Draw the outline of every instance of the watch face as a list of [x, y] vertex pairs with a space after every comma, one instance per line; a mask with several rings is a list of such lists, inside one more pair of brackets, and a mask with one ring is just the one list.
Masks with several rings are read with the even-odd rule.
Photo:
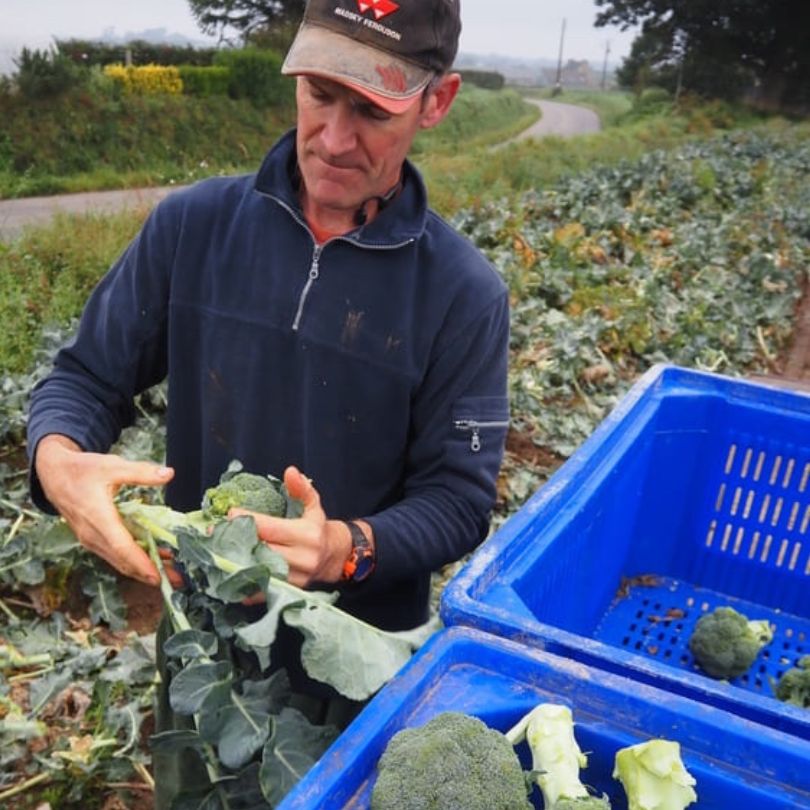
[[374, 566], [374, 560], [370, 549], [357, 549], [361, 553], [357, 555], [355, 569], [352, 579], [356, 581], [361, 581], [367, 577], [371, 572]]

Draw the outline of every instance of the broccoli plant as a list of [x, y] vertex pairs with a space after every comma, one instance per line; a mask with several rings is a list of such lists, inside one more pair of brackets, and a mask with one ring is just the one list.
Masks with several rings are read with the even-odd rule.
[[592, 795], [580, 780], [579, 770], [587, 766], [587, 757], [580, 749], [575, 737], [571, 710], [567, 706], [548, 703], [543, 703], [534, 708], [506, 733], [506, 737], [514, 746], [527, 740], [532, 756], [532, 768], [531, 777], [538, 785], [543, 795], [544, 807], [550, 810], [610, 810], [610, 804], [606, 796], [600, 797]]
[[[283, 671], [268, 675], [273, 645], [280, 621], [303, 634], [301, 664], [311, 678], [328, 684], [354, 701], [368, 698], [395, 674], [434, 629], [431, 624], [405, 633], [386, 633], [335, 607], [336, 594], [306, 591], [287, 582], [288, 567], [284, 558], [258, 539], [253, 517], [243, 516], [227, 520], [211, 511], [212, 506], [226, 513], [231, 506], [273, 502], [263, 490], [270, 486], [284, 503], [283, 515], [300, 513], [299, 505], [290, 501], [277, 479], [226, 475], [223, 493], [214, 488], [206, 493], [208, 508], [186, 513], [137, 501], [120, 501], [117, 507], [126, 525], [146, 547], [161, 574], [161, 592], [175, 632], [164, 645], [174, 674], [169, 689], [169, 701], [176, 712], [194, 717], [194, 730], [170, 731], [152, 737], [153, 750], [195, 749], [207, 765], [211, 785], [201, 786], [199, 795], [184, 797], [212, 810], [228, 809], [234, 796], [250, 796], [249, 807], [275, 806], [335, 738], [335, 730], [311, 725], [303, 715], [288, 706], [290, 688]], [[157, 551], [160, 545], [172, 548], [188, 574], [189, 588], [184, 592], [173, 591]], [[258, 620], [249, 623], [231, 607], [260, 591], [266, 596], [266, 610]], [[239, 669], [240, 652], [255, 653], [258, 673], [247, 673]], [[207, 617], [213, 618], [213, 632], [209, 627]]]
[[697, 800], [697, 795], [693, 787], [696, 782], [683, 765], [680, 754], [680, 746], [677, 742], [663, 739], [655, 739], [621, 749], [616, 753], [613, 777], [622, 782], [628, 801], [628, 810], [682, 810]]
[[710, 676], [719, 679], [728, 679], [737, 677], [747, 672], [763, 647], [770, 643], [773, 637], [773, 629], [767, 621], [761, 620], [749, 621], [747, 617], [730, 607], [720, 607], [709, 613], [704, 614], [697, 622], [687, 644], [699, 667]]
[[517, 754], [504, 735], [488, 726], [478, 718], [458, 712], [443, 712], [419, 728], [402, 729], [392, 737], [378, 763], [378, 773], [371, 797], [371, 810], [420, 810], [424, 808], [478, 810], [532, 810], [527, 796], [526, 781]]
[[810, 654], [800, 658], [796, 667], [792, 667], [782, 674], [777, 683], [775, 689], [776, 697], [781, 701], [810, 710]]

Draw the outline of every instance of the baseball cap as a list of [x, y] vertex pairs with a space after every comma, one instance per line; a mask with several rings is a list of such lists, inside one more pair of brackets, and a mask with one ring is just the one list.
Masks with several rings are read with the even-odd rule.
[[289, 75], [311, 75], [323, 77], [346, 85], [389, 112], [396, 114], [408, 109], [419, 97], [435, 74], [447, 72], [456, 57], [461, 26], [459, 0], [309, 0], [300, 26], [282, 67], [282, 73]]

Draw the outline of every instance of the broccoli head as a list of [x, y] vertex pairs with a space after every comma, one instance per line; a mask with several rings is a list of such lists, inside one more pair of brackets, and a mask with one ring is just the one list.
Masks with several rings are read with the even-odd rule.
[[287, 500], [281, 490], [280, 482], [270, 477], [241, 471], [229, 476], [225, 475], [217, 486], [209, 488], [205, 492], [202, 504], [203, 513], [207, 519], [225, 518], [231, 508], [239, 508], [284, 518], [287, 511]]
[[790, 669], [783, 673], [777, 684], [775, 692], [777, 698], [781, 701], [804, 708], [810, 708], [810, 654], [799, 659], [798, 666]]
[[608, 798], [591, 795], [586, 787], [580, 780], [580, 769], [587, 765], [587, 757], [582, 752], [575, 738], [572, 712], [566, 705], [542, 702], [527, 714], [505, 735], [514, 746], [526, 739], [532, 755], [532, 779], [537, 783], [543, 795], [544, 807], [556, 810], [611, 810]]
[[422, 726], [401, 730], [391, 738], [378, 764], [378, 773], [371, 797], [371, 810], [514, 810], [532, 810], [527, 795], [527, 786], [520, 762], [512, 746], [503, 734], [489, 727], [479, 719], [459, 712], [443, 712]]
[[718, 679], [730, 679], [744, 674], [751, 666], [762, 648], [773, 639], [773, 631], [768, 621], [749, 621], [747, 617], [730, 607], [720, 607], [700, 617], [688, 642], [689, 648], [699, 667], [709, 675]]

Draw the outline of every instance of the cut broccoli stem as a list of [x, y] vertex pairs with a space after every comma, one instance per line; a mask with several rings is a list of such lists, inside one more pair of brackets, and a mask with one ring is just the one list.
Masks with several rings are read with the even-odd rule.
[[582, 752], [575, 738], [572, 714], [568, 706], [549, 703], [544, 703], [537, 706], [508, 731], [505, 736], [514, 745], [527, 741], [531, 752], [533, 769], [530, 777], [542, 791], [545, 808], [575, 807], [584, 810], [610, 809], [610, 804], [606, 797], [592, 796], [580, 779], [580, 769], [587, 766], [587, 757]]
[[[158, 552], [155, 537], [170, 542], [165, 538], [159, 535], [170, 534], [153, 523], [157, 533], [150, 532], [144, 539], [149, 556], [155, 564], [160, 576], [160, 588], [165, 607], [176, 632], [193, 629], [185, 613], [176, 606], [173, 598], [174, 590], [169, 580], [163, 561]], [[215, 788], [223, 810], [230, 810], [230, 803], [226, 793], [219, 784], [221, 777], [218, 765], [219, 759], [211, 743], [203, 743], [202, 748], [205, 768], [211, 783]], [[199, 713], [192, 716], [195, 729], [199, 731]], [[201, 656], [200, 661], [212, 662], [209, 656]], [[174, 537], [175, 548], [177, 541]]]
[[641, 743], [623, 748], [616, 753], [613, 777], [622, 783], [628, 800], [628, 810], [683, 810], [698, 799], [694, 786], [697, 782], [686, 769], [681, 758], [679, 742], [663, 739], [652, 739]]

